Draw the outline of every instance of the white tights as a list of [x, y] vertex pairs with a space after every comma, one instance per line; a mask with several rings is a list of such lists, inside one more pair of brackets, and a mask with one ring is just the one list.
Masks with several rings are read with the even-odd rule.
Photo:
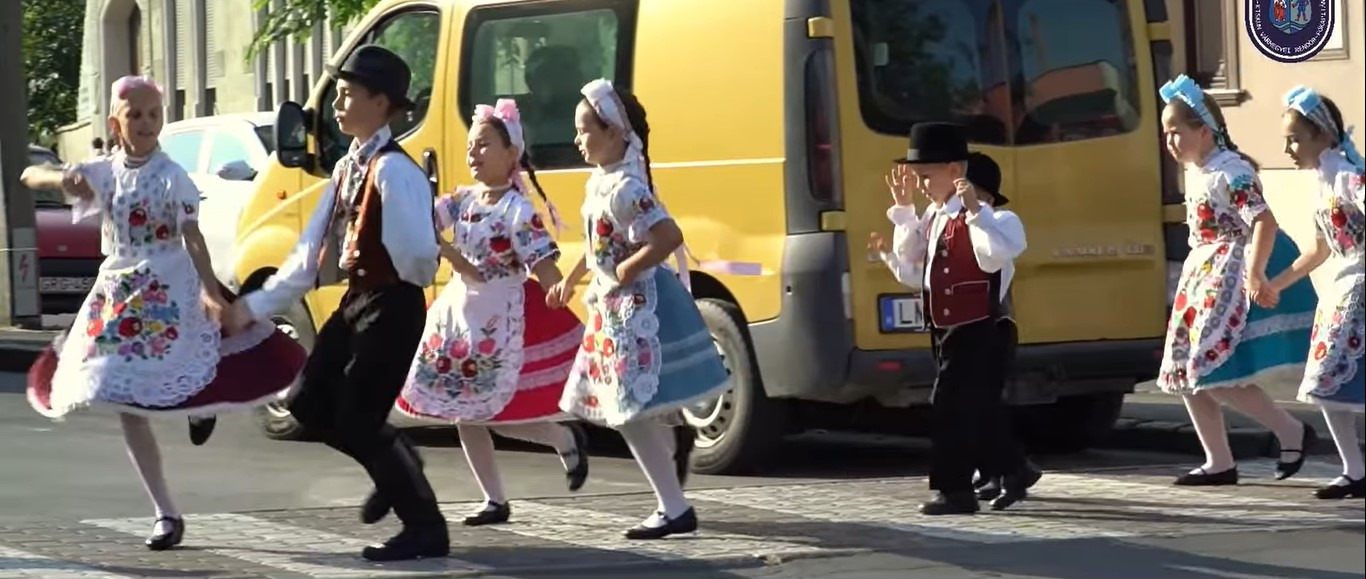
[[[121, 424], [128, 453], [154, 506], [157, 518], [169, 517], [175, 518], [181, 516], [172, 501], [164, 473], [159, 448], [149, 421], [146, 417], [124, 413], [120, 415]], [[162, 533], [170, 531], [169, 523], [158, 522], [153, 532]]]
[[[648, 419], [628, 423], [618, 428], [645, 474], [657, 497], [659, 512], [672, 519], [680, 516], [690, 508], [678, 478], [673, 457], [675, 441], [671, 427], [661, 421]], [[648, 526], [660, 526], [664, 523], [657, 515], [653, 515], [644, 522]]]
[[[1339, 451], [1344, 467], [1344, 476], [1354, 480], [1359, 480], [1366, 476], [1366, 466], [1363, 462], [1363, 457], [1357, 437], [1355, 422], [1355, 413], [1349, 410], [1330, 409], [1325, 407], [1322, 411], [1333, 439]], [[1337, 481], [1345, 485], [1345, 481]]]
[[[507, 500], [496, 463], [494, 446], [491, 431], [506, 437], [535, 443], [554, 448], [563, 461], [583, 459], [572, 453], [577, 447], [571, 430], [562, 424], [554, 423], [533, 423], [492, 427], [473, 425], [457, 425], [461, 445], [470, 467], [484, 495], [486, 503], [506, 504]], [[565, 464], [567, 470], [575, 465]]]

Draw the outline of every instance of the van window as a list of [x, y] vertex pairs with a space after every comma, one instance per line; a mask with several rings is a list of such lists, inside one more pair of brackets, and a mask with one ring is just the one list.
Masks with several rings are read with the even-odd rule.
[[559, 168], [583, 165], [583, 160], [574, 147], [574, 111], [581, 98], [580, 90], [589, 81], [600, 78], [612, 80], [617, 87], [630, 88], [627, 68], [636, 2], [624, 0], [544, 2], [479, 8], [471, 12], [466, 27], [466, 44], [463, 53], [460, 105], [461, 117], [468, 120], [476, 104], [492, 104], [499, 98], [514, 98], [518, 103], [531, 158], [537, 168]]
[[857, 80], [862, 114], [868, 126], [879, 133], [906, 136], [912, 123], [929, 120], [960, 122], [969, 128], [972, 141], [1002, 145], [1008, 141], [1008, 127], [1013, 126], [1006, 64], [1008, 56], [995, 0], [864, 0], [851, 3]]
[[[395, 138], [402, 138], [420, 126], [427, 116], [436, 70], [437, 53], [440, 47], [440, 13], [429, 9], [403, 11], [383, 21], [366, 33], [359, 45], [377, 44], [394, 52], [408, 64], [411, 74], [408, 96], [416, 105], [415, 109], [394, 119], [389, 126]], [[332, 104], [336, 97], [335, 79], [330, 82], [324, 98], [320, 103], [325, 144], [322, 157], [323, 167], [330, 171], [334, 165], [349, 149], [352, 139], [341, 133], [335, 122], [335, 111]]]
[[1007, 20], [1007, 36], [1015, 39], [1020, 61], [1022, 102], [1018, 103], [1023, 115], [1015, 141], [1022, 145], [1098, 138], [1132, 131], [1140, 125], [1137, 66], [1126, 0], [1018, 0], [1004, 4], [1016, 6], [1015, 14]]

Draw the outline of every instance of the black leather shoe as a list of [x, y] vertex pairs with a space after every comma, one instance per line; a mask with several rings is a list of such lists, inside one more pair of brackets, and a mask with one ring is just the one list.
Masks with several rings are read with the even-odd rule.
[[640, 524], [626, 531], [625, 538], [633, 540], [656, 540], [675, 534], [690, 533], [696, 531], [698, 526], [695, 510], [691, 507], [677, 518], [670, 518], [662, 513], [657, 513], [664, 521], [663, 525], [656, 527], [652, 527]]
[[1347, 479], [1348, 485], [1342, 485], [1330, 484], [1315, 490], [1314, 494], [1316, 498], [1326, 500], [1335, 500], [1347, 498], [1366, 498], [1366, 478], [1362, 479], [1352, 479], [1343, 474], [1343, 478]]
[[937, 493], [936, 497], [930, 501], [921, 504], [919, 509], [922, 514], [930, 516], [962, 514], [974, 514], [978, 512], [980, 507], [974, 493], [969, 491], [950, 493]]
[[504, 523], [509, 520], [511, 511], [509, 503], [501, 503], [487, 502], [480, 511], [463, 519], [463, 525], [470, 527]]
[[1303, 440], [1299, 449], [1285, 448], [1280, 449], [1280, 453], [1298, 453], [1298, 459], [1290, 462], [1283, 462], [1278, 459], [1275, 471], [1275, 480], [1285, 480], [1297, 474], [1303, 466], [1307, 457], [1305, 450], [1312, 447], [1317, 439], [1317, 434], [1314, 428], [1308, 423], [1303, 423]]
[[1178, 477], [1172, 484], [1178, 486], [1218, 486], [1237, 485], [1239, 481], [1237, 466], [1226, 470], [1214, 473], [1210, 473], [1201, 468]]
[[575, 460], [573, 469], [566, 469], [566, 479], [568, 490], [572, 492], [580, 490], [587, 480], [589, 473], [589, 456], [587, 450], [587, 435], [582, 426], [574, 424], [569, 426], [575, 442], [575, 449], [565, 456], [566, 462], [571, 458]]
[[185, 528], [183, 518], [177, 517], [160, 517], [154, 523], [154, 530], [157, 525], [163, 522], [169, 523], [170, 528], [169, 532], [150, 535], [145, 542], [148, 549], [154, 551], [163, 551], [179, 545], [182, 541]]
[[214, 432], [216, 425], [216, 416], [198, 417], [192, 416], [188, 418], [189, 430], [189, 437], [193, 445], [200, 446], [206, 443]]
[[360, 555], [368, 561], [383, 562], [445, 557], [449, 555], [450, 549], [448, 532], [444, 525], [439, 526], [421, 527], [406, 527], [396, 535], [382, 544], [365, 547]]
[[1031, 464], [1025, 464], [1018, 473], [1002, 477], [1002, 491], [999, 496], [993, 499], [990, 504], [991, 509], [995, 511], [1003, 510], [1028, 497], [1028, 490], [1034, 486], [1043, 476], [1043, 472]]
[[674, 458], [677, 477], [681, 488], [685, 486], [689, 475], [690, 467], [690, 457], [695, 445], [696, 432], [692, 427], [685, 425], [672, 428], [675, 439], [675, 449]]

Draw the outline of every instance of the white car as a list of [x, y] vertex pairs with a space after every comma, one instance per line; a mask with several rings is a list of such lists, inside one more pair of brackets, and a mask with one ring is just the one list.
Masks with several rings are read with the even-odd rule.
[[162, 148], [171, 158], [185, 169], [201, 191], [200, 226], [206, 240], [218, 279], [234, 291], [232, 268], [235, 256], [233, 250], [242, 209], [255, 193], [257, 175], [267, 167], [275, 148], [273, 129], [275, 115], [272, 111], [255, 113], [225, 114], [174, 122], [165, 126], [160, 139]]

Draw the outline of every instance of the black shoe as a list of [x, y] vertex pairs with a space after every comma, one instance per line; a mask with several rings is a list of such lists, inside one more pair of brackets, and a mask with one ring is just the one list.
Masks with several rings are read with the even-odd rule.
[[511, 511], [509, 503], [502, 503], [486, 502], [482, 509], [476, 513], [463, 519], [463, 525], [470, 527], [504, 523], [509, 520]]
[[206, 443], [214, 432], [216, 425], [216, 416], [198, 417], [192, 416], [188, 418], [189, 430], [189, 437], [193, 445], [200, 446]]
[[573, 492], [580, 490], [587, 480], [589, 473], [589, 456], [587, 450], [587, 435], [582, 426], [572, 423], [569, 427], [573, 436], [575, 444], [574, 450], [564, 456], [566, 463], [570, 459], [574, 460], [574, 468], [566, 470], [566, 480], [569, 491]]
[[374, 524], [383, 519], [388, 514], [391, 509], [391, 504], [377, 489], [373, 489], [367, 497], [360, 510], [360, 521], [364, 524]]
[[449, 555], [450, 549], [448, 531], [443, 524], [423, 527], [406, 527], [396, 535], [382, 544], [364, 547], [361, 554], [364, 559], [376, 562], [382, 562], [445, 557]]
[[696, 431], [690, 426], [685, 425], [672, 428], [675, 439], [675, 447], [674, 458], [677, 477], [681, 488], [685, 486], [689, 475], [691, 454], [695, 447]]
[[997, 511], [1003, 510], [1028, 497], [1028, 490], [1034, 486], [1043, 476], [1043, 472], [1033, 465], [1026, 463], [1017, 474], [1002, 477], [1002, 493], [991, 501], [990, 506], [992, 510]]
[[976, 514], [980, 508], [974, 492], [966, 492], [944, 493], [940, 492], [930, 501], [921, 504], [919, 509], [922, 514], [930, 516], [961, 514]]
[[1238, 485], [1239, 477], [1236, 466], [1226, 470], [1214, 473], [1210, 473], [1201, 468], [1178, 477], [1172, 484], [1178, 486], [1217, 486]]
[[1335, 500], [1347, 498], [1366, 498], [1366, 478], [1362, 479], [1352, 479], [1343, 474], [1343, 478], [1349, 482], [1345, 485], [1331, 484], [1319, 488], [1315, 490], [1314, 494], [1316, 498], [1326, 500]]
[[1290, 462], [1285, 462], [1278, 460], [1275, 470], [1275, 480], [1284, 480], [1293, 476], [1301, 470], [1307, 458], [1306, 449], [1311, 448], [1318, 438], [1315, 430], [1309, 423], [1303, 423], [1303, 439], [1299, 449], [1281, 448], [1280, 453], [1298, 453], [1298, 459]]
[[992, 477], [990, 478], [980, 478], [973, 482], [975, 486], [977, 499], [981, 501], [990, 501], [1000, 496], [1002, 492], [1002, 481], [1001, 477]]
[[146, 539], [145, 543], [148, 549], [154, 551], [163, 551], [179, 545], [182, 541], [185, 528], [183, 518], [162, 516], [154, 522], [154, 530], [159, 523], [168, 522], [170, 527], [170, 531], [165, 533], [159, 533], [151, 535]]
[[697, 530], [698, 524], [694, 508], [690, 508], [682, 514], [676, 518], [669, 518], [661, 512], [657, 514], [664, 520], [664, 525], [653, 527], [640, 524], [626, 531], [625, 538], [633, 540], [656, 540], [675, 534], [690, 533]]

